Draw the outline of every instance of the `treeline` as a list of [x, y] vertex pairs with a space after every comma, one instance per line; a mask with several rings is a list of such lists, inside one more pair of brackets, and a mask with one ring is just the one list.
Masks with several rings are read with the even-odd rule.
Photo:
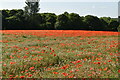
[[118, 26], [120, 25], [116, 19], [113, 19], [109, 17], [103, 17], [99, 18], [96, 16], [89, 15], [85, 16], [80, 16], [79, 14], [73, 13], [64, 12], [63, 14], [57, 15], [53, 13], [37, 13], [33, 15], [28, 15], [23, 11], [25, 10], [20, 9], [16, 10], [12, 9], [14, 10], [2, 10], [2, 29], [5, 30], [87, 30], [104, 31], [117, 31]]

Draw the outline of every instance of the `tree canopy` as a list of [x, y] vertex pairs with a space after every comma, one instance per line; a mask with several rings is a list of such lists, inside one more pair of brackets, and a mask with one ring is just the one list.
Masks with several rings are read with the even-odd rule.
[[38, 1], [34, 0], [36, 1], [26, 0], [25, 4], [26, 2], [27, 5], [23, 8], [25, 9], [25, 13], [29, 15], [34, 15], [35, 14], [40, 10], [39, 5], [39, 1], [37, 0]]
[[25, 15], [26, 12], [24, 10], [20, 9], [14, 9], [12, 10], [2, 10], [2, 29], [7, 30], [23, 30], [21, 29], [26, 30], [86, 30], [103, 31], [117, 31], [118, 27], [119, 26], [120, 26], [119, 22], [116, 20], [109, 17], [103, 17], [99, 18], [96, 16], [91, 15], [81, 16], [79, 14], [73, 13], [64, 12], [63, 14], [57, 15], [53, 13], [31, 13], [35, 15], [28, 16], [30, 15]]

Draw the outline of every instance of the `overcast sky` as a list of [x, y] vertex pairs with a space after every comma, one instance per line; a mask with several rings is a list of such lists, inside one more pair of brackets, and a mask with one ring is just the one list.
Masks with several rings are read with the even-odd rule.
[[[41, 13], [48, 12], [58, 14], [56, 15], [64, 13], [66, 11], [70, 13], [72, 13], [72, 12], [80, 14], [81, 16], [90, 15], [94, 15], [100, 17], [105, 16], [114, 17], [118, 17], [116, 16], [120, 15], [119, 13], [118, 15], [118, 4], [119, 0], [40, 0], [40, 9], [41, 7], [40, 11]], [[26, 4], [25, 3], [26, 0], [0, 0], [0, 9], [23, 9], [23, 6], [24, 8]], [[67, 2], [65, 3], [62, 2]], [[119, 12], [120, 14], [120, 9]]]
[[[39, 0], [42, 2], [118, 2], [120, 0]], [[26, 0], [0, 0], [0, 2], [16, 2], [17, 1], [18, 2], [22, 2]]]

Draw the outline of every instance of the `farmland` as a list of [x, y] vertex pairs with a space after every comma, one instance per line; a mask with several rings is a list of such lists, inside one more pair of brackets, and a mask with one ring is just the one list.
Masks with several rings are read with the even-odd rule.
[[71, 30], [64, 30], [66, 31], [58, 30], [54, 31], [54, 30], [26, 30], [3, 30], [2, 33], [2, 39], [0, 42], [2, 42], [2, 77], [5, 78], [118, 78], [118, 73], [120, 73], [120, 71], [118, 65], [118, 57], [117, 59], [118, 53], [118, 32], [112, 32], [92, 31], [85, 31], [75, 30], [77, 31]]

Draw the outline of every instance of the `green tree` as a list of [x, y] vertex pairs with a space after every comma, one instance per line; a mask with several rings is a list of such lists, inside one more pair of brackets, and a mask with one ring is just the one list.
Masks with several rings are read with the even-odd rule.
[[40, 10], [39, 5], [39, 0], [31, 2], [31, 0], [26, 0], [26, 2], [24, 2], [28, 5], [24, 7], [25, 11], [26, 14], [31, 15], [35, 14]]
[[119, 25], [120, 24], [116, 21], [111, 19], [109, 24], [107, 30], [113, 31], [117, 31], [117, 29]]
[[18, 14], [18, 10], [17, 9], [13, 9], [9, 11], [9, 15], [12, 16], [14, 16], [17, 12]]
[[[24, 7], [25, 11], [24, 9], [25, 16], [25, 20], [27, 24], [28, 22], [28, 28], [31, 29], [38, 29], [38, 24], [39, 26], [38, 22], [39, 18], [38, 20], [38, 16], [39, 16], [37, 12], [40, 10], [39, 5], [39, 0], [26, 0], [26, 2], [24, 3], [28, 4]], [[39, 22], [40, 22], [41, 21], [39, 21]]]
[[10, 10], [2, 10], [2, 28], [3, 30], [7, 29], [8, 23], [7, 25], [8, 21], [5, 19], [9, 16], [8, 11]]
[[102, 23], [98, 17], [90, 15], [86, 15], [88, 16], [85, 16], [84, 22], [85, 22], [89, 29], [90, 30], [98, 30], [96, 31], [100, 30], [104, 30], [103, 29]]
[[101, 30], [106, 31], [107, 30], [108, 24], [104, 19], [100, 18], [101, 24], [102, 22], [103, 29]]
[[25, 23], [26, 23], [24, 19], [25, 19], [24, 12], [22, 9], [17, 9], [19, 10], [15, 9], [17, 10], [14, 9], [12, 10], [2, 10], [2, 19], [3, 29], [25, 29]]
[[41, 21], [39, 27], [40, 25], [40, 29], [44, 29], [42, 28], [49, 30], [54, 30], [56, 28], [54, 28], [57, 16], [53, 13], [43, 13], [39, 14], [41, 15]]
[[117, 29], [118, 31], [119, 33], [120, 31], [120, 24]]
[[106, 24], [109, 24], [111, 19], [110, 17], [103, 17], [99, 18], [102, 19], [106, 22], [108, 23]]
[[60, 14], [62, 15], [58, 15], [57, 20], [55, 24], [55, 29], [62, 30], [70, 29], [69, 28], [69, 20], [68, 16], [64, 15], [66, 14]]
[[120, 16], [118, 16], [118, 21], [120, 25]]
[[80, 14], [72, 13], [68, 15], [70, 16], [69, 17], [70, 21], [69, 20], [70, 28], [68, 29], [77, 30], [82, 29], [83, 25], [82, 18], [78, 15]]
[[[44, 15], [46, 16], [45, 19], [47, 25], [47, 29], [52, 29], [52, 30], [56, 28], [54, 28], [57, 16], [53, 13], [48, 13]], [[49, 25], [49, 26], [48, 27], [48, 25]]]
[[19, 22], [19, 18], [18, 20], [17, 16], [13, 15], [13, 16], [8, 17], [5, 19], [9, 22], [8, 23], [7, 29], [13, 29], [11, 30], [16, 29], [18, 28], [15, 28], [19, 26], [17, 25]]
[[103, 17], [99, 18], [101, 19], [104, 26], [104, 29], [107, 31], [117, 31], [117, 28], [119, 25], [118, 21], [115, 19], [113, 19], [109, 17]]

